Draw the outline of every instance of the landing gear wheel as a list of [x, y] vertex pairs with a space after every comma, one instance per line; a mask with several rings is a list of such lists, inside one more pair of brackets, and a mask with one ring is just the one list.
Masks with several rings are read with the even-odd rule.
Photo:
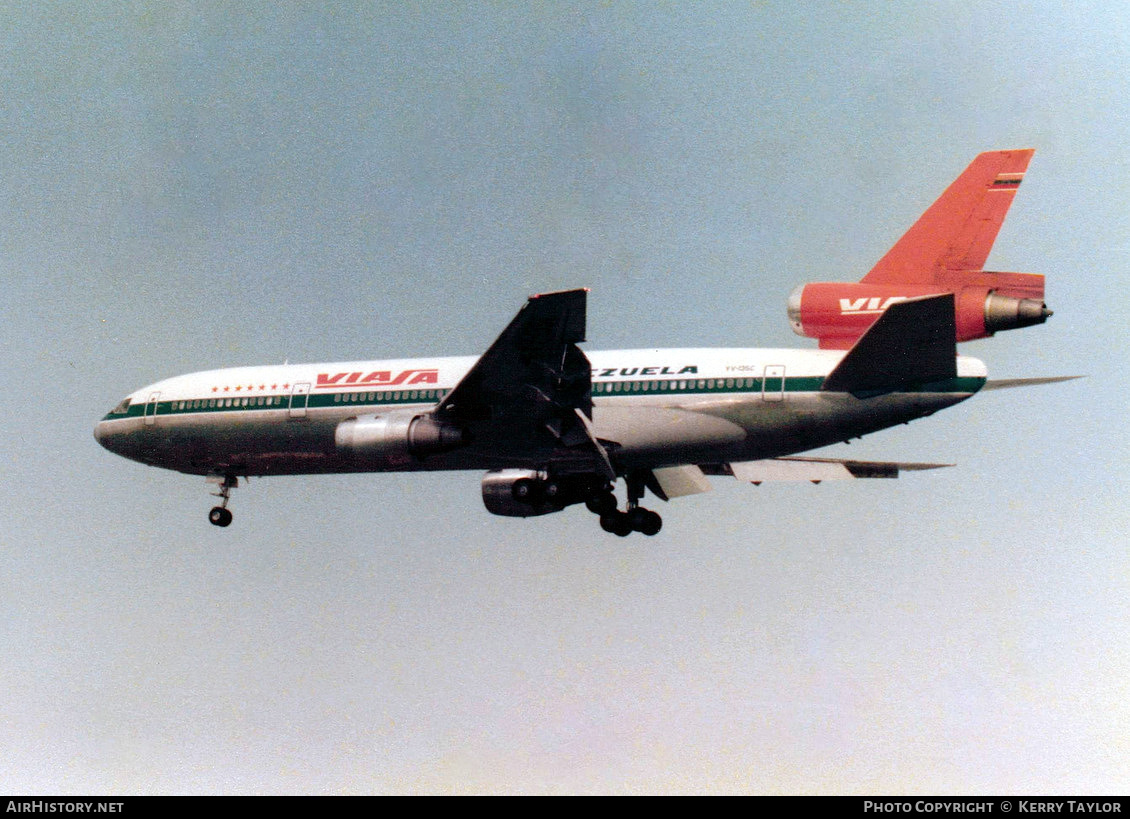
[[594, 496], [587, 499], [585, 503], [589, 511], [602, 516], [615, 513], [617, 508], [617, 503], [614, 495], [610, 492], [606, 492]]
[[661, 530], [662, 526], [662, 518], [656, 513], [642, 507], [636, 507], [626, 512], [628, 520], [632, 529], [648, 536], [653, 536]]
[[653, 536], [659, 533], [662, 527], [662, 518], [658, 513], [648, 510], [644, 510], [646, 514], [643, 521], [636, 530], [647, 536]]
[[600, 525], [603, 530], [621, 537], [626, 537], [633, 530], [626, 514], [616, 511], [600, 515]]
[[227, 527], [232, 521], [233, 515], [227, 508], [230, 498], [231, 490], [238, 487], [239, 483], [238, 479], [234, 474], [228, 473], [222, 476], [214, 475], [208, 477], [208, 482], [218, 484], [219, 490], [212, 495], [221, 499], [221, 505], [212, 508], [208, 516], [211, 524], [221, 527]]

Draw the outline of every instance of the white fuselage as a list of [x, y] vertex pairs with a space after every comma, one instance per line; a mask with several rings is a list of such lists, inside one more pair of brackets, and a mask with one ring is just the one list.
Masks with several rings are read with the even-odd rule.
[[[148, 464], [190, 473], [251, 475], [454, 469], [540, 468], [541, 464], [510, 461], [474, 443], [446, 452], [413, 459], [362, 458], [341, 451], [334, 434], [341, 423], [357, 417], [427, 413], [475, 364], [476, 356], [229, 368], [167, 378], [133, 393], [97, 425], [94, 436], [109, 450]], [[958, 356], [957, 378], [917, 390], [864, 398], [819, 390], [823, 380], [845, 354], [841, 350], [733, 349], [606, 350], [587, 354], [592, 366], [593, 427], [599, 439], [616, 443], [619, 463], [629, 468], [761, 459], [800, 452], [855, 437], [920, 417], [964, 400], [984, 385], [987, 370], [979, 360]]]

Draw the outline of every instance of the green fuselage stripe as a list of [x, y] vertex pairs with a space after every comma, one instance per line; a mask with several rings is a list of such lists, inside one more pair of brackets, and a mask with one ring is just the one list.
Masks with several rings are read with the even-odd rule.
[[[147, 414], [160, 416], [270, 410], [313, 409], [346, 406], [375, 408], [437, 402], [450, 390], [444, 389], [345, 391], [299, 395], [287, 393], [250, 396], [227, 395], [193, 399], [161, 400], [155, 403], [143, 402], [132, 403], [124, 412], [110, 412], [103, 420], [123, 419]], [[823, 375], [779, 378], [740, 378], [596, 381], [592, 386], [593, 398], [648, 395], [697, 396], [752, 395], [790, 393], [819, 392], [824, 382]], [[979, 377], [959, 377], [943, 381], [919, 385], [899, 392], [974, 393], [984, 385], [986, 379]]]

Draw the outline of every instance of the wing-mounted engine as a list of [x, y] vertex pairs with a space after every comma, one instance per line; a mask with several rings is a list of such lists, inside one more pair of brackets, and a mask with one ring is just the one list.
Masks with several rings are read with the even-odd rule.
[[428, 455], [449, 451], [465, 445], [468, 441], [467, 433], [459, 426], [438, 421], [429, 413], [395, 412], [362, 416], [341, 422], [335, 429], [335, 444], [339, 452], [376, 464], [399, 466]]
[[848, 349], [891, 304], [919, 297], [953, 293], [955, 302], [955, 342], [991, 337], [995, 332], [1041, 324], [1052, 314], [1044, 302], [1044, 276], [1034, 274], [986, 272], [982, 269], [1034, 152], [1030, 150], [992, 151], [979, 155], [859, 283], [811, 283], [792, 292], [788, 305], [789, 319], [796, 334], [819, 339], [822, 349]]
[[544, 471], [521, 469], [504, 469], [489, 472], [482, 478], [482, 494], [484, 505], [491, 514], [510, 517], [532, 517], [560, 511], [569, 505], [601, 499], [610, 492], [610, 486], [603, 476], [591, 474], [551, 475]]

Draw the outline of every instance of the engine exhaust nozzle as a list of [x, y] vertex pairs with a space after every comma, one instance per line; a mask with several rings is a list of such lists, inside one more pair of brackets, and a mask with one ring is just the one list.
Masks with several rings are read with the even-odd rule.
[[986, 299], [984, 308], [985, 328], [988, 333], [1031, 326], [1044, 323], [1053, 313], [1042, 300], [1034, 299], [1021, 299], [990, 293]]

